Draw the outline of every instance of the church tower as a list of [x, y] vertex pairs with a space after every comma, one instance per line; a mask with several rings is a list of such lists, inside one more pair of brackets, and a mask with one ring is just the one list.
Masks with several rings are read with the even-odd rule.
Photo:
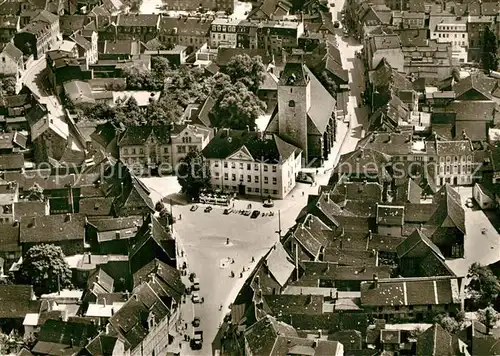
[[311, 103], [310, 79], [302, 62], [287, 62], [281, 74], [278, 86], [278, 110], [279, 132], [283, 136], [293, 140], [296, 145], [303, 150], [303, 157], [307, 160], [308, 154], [307, 143], [308, 139], [307, 132], [308, 113]]

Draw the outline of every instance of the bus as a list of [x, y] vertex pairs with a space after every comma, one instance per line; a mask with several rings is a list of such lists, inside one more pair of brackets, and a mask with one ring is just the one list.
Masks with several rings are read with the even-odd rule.
[[227, 206], [231, 206], [233, 202], [234, 198], [232, 194], [230, 194], [219, 192], [212, 192], [206, 191], [200, 193], [199, 201], [203, 204], [209, 204]]

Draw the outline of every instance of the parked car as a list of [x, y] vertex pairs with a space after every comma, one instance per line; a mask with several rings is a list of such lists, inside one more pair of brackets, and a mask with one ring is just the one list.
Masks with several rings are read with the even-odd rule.
[[198, 292], [193, 292], [192, 295], [192, 302], [195, 303], [200, 303], [201, 301], [201, 299]]
[[245, 210], [243, 214], [245, 216], [250, 216], [251, 212], [250, 210]]
[[260, 211], [256, 210], [254, 210], [251, 215], [250, 218], [255, 219], [260, 215]]
[[199, 327], [201, 322], [201, 321], [200, 317], [195, 316], [193, 320], [192, 325], [195, 327]]
[[210, 206], [209, 206], [205, 208], [204, 211], [206, 213], [210, 213], [211, 212], [213, 208]]
[[224, 208], [223, 214], [225, 215], [229, 215], [232, 211], [232, 209], [230, 208], [226, 208], [225, 210]]
[[198, 291], [200, 290], [200, 286], [199, 279], [195, 277], [192, 282], [193, 283], [192, 288], [193, 291]]
[[474, 206], [472, 200], [471, 202], [467, 202], [466, 205], [468, 208], [473, 208]]
[[268, 199], [264, 201], [263, 206], [267, 208], [275, 206], [274, 205], [274, 204], [272, 200], [273, 199]]
[[191, 273], [189, 277], [190, 282], [194, 282], [194, 278], [195, 280], [197, 276], [196, 277], [196, 273]]
[[296, 182], [311, 184], [315, 181], [314, 180], [311, 174], [307, 173], [300, 171], [302, 172], [298, 172], [296, 179]]
[[340, 24], [339, 21], [335, 21], [334, 24], [334, 28], [340, 28]]
[[198, 350], [202, 348], [203, 340], [203, 331], [197, 330], [193, 332], [195, 333], [194, 334], [192, 338], [191, 337], [190, 345], [192, 349], [198, 349]]
[[195, 211], [199, 208], [198, 207], [197, 205], [193, 205], [190, 209], [190, 211], [194, 212]]

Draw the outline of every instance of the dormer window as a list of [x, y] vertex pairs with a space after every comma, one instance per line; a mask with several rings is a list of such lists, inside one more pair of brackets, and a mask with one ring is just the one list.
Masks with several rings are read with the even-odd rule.
[[295, 107], [295, 101], [294, 100], [290, 100], [288, 104], [290, 108], [291, 107]]
[[148, 322], [148, 327], [150, 330], [154, 328], [156, 326], [156, 322], [154, 313], [152, 312], [150, 312], [147, 322]]

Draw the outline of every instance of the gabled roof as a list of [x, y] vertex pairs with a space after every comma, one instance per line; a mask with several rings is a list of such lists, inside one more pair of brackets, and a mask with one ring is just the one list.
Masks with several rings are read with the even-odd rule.
[[308, 68], [304, 66], [305, 71], [309, 78], [310, 79], [311, 105], [308, 112], [308, 116], [315, 126], [319, 133], [324, 133], [336, 107], [336, 101]]
[[404, 222], [404, 206], [385, 205], [377, 204], [376, 218], [377, 224], [396, 226], [403, 226]]
[[251, 160], [257, 162], [263, 162], [271, 164], [279, 163], [287, 159], [293, 154], [297, 155], [302, 150], [282, 140], [279, 136], [272, 134], [267, 134], [261, 139], [259, 133], [240, 130], [220, 129], [215, 136], [202, 151], [204, 157], [210, 159], [227, 159], [235, 153], [243, 149], [247, 151], [251, 156]]
[[[175, 259], [175, 251], [171, 251], [169, 247], [164, 244], [169, 241], [174, 241], [172, 236], [158, 220], [153, 214], [149, 214], [142, 225], [139, 229], [134, 239], [133, 238], [133, 243], [129, 250], [129, 254], [130, 258], [131, 258], [139, 252], [148, 241], [154, 240], [157, 245], [164, 250], [164, 251], [171, 259]], [[152, 261], [140, 261], [144, 263], [148, 263]]]
[[165, 305], [158, 295], [154, 291], [148, 283], [142, 283], [134, 292], [130, 299], [109, 319], [109, 323], [113, 326], [128, 343], [133, 351], [142, 342], [149, 333], [147, 319], [153, 314], [156, 322], [159, 323], [171, 314], [167, 305]]
[[4, 48], [2, 52], [5, 56], [6, 55], [16, 62], [23, 58], [23, 54], [21, 50], [20, 50], [13, 44], [9, 42]]
[[118, 338], [114, 336], [109, 336], [101, 333], [92, 340], [85, 348], [86, 352], [92, 356], [107, 356], [113, 354], [113, 350], [118, 340]]
[[444, 257], [438, 247], [428, 238], [425, 235], [420, 229], [416, 229], [413, 233], [404, 240], [396, 249], [397, 254], [399, 258], [402, 258], [407, 255], [407, 254], [418, 246], [425, 245], [427, 249], [431, 250], [433, 252], [442, 259], [444, 260]]
[[2, 306], [0, 309], [0, 319], [23, 319], [27, 313], [38, 313], [40, 308], [41, 302], [34, 299], [34, 293], [31, 285], [0, 285], [0, 305]]
[[244, 337], [249, 348], [254, 355], [271, 355], [276, 343], [278, 336], [291, 337], [298, 337], [297, 331], [291, 326], [282, 322], [277, 321], [274, 317], [267, 315], [245, 331]]
[[466, 230], [465, 225], [465, 213], [463, 208], [461, 205], [461, 201], [459, 193], [454, 190], [449, 184], [445, 184], [434, 196], [434, 201], [438, 206], [435, 212], [431, 217], [427, 224], [434, 227], [439, 227], [446, 228], [455, 227], [463, 233], [465, 234]]
[[86, 346], [89, 338], [93, 338], [97, 333], [97, 326], [90, 324], [72, 322], [66, 322], [59, 320], [48, 320], [42, 325], [37, 337], [37, 342], [32, 351], [38, 354], [51, 355], [55, 356], [64, 355], [69, 355], [77, 353]]
[[129, 126], [120, 138], [118, 142], [119, 146], [137, 145], [141, 145], [145, 144], [148, 139], [154, 139], [160, 144], [168, 144], [170, 141], [170, 134], [171, 126], [167, 125], [163, 125], [159, 126]]
[[283, 247], [281, 243], [276, 243], [273, 247], [271, 251], [266, 258], [265, 263], [269, 271], [280, 285], [280, 286], [284, 287], [295, 269], [295, 267], [290, 257]]
[[85, 233], [85, 217], [81, 214], [60, 214], [56, 215], [37, 216], [35, 217], [27, 216], [20, 219], [20, 243], [41, 243], [80, 240], [83, 244]]
[[438, 324], [434, 324], [433, 326], [428, 329], [418, 336], [417, 341], [417, 356], [450, 356], [454, 355], [452, 341], [452, 336]]
[[135, 273], [133, 274], [134, 286], [138, 286], [142, 283], [150, 280], [152, 274], [161, 281], [163, 288], [177, 303], [181, 303], [181, 299], [185, 292], [185, 286], [181, 280], [180, 271], [155, 258], [154, 260], [150, 262], [141, 268]]
[[87, 286], [88, 290], [92, 291], [96, 295], [104, 293], [113, 293], [114, 289], [114, 281], [112, 277], [99, 267], [95, 272], [90, 275], [87, 281]]
[[491, 100], [492, 96], [491, 94], [497, 85], [497, 81], [493, 78], [489, 78], [482, 73], [478, 73], [476, 74], [472, 74], [456, 83], [453, 88], [455, 92], [457, 100], [465, 99], [462, 96], [472, 91], [476, 91], [475, 95], [482, 95], [484, 100]]

